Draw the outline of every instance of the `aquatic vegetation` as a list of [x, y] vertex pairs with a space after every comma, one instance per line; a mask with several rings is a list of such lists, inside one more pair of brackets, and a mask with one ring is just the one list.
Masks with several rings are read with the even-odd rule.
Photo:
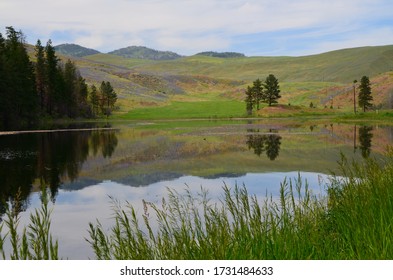
[[[6, 218], [0, 225], [0, 252], [3, 259], [8, 258], [4, 249], [5, 242], [7, 237], [11, 245], [11, 251], [8, 259], [17, 260], [58, 260], [58, 240], [54, 241], [50, 231], [51, 223], [51, 209], [48, 208], [48, 201], [49, 197], [44, 188], [41, 194], [42, 205], [40, 209], [36, 209], [30, 216], [30, 221], [27, 227], [23, 227], [21, 235], [19, 229], [21, 205], [20, 206], [21, 199], [16, 198], [11, 208], [7, 203]], [[1, 235], [4, 224], [9, 231], [3, 236]]]
[[[312, 194], [307, 183], [299, 177], [295, 180], [284, 180], [281, 185], [279, 198], [268, 196], [262, 199], [248, 193], [246, 186], [238, 186], [231, 188], [224, 186], [221, 199], [211, 199], [208, 192], [202, 188], [197, 194], [186, 188], [185, 193], [180, 193], [172, 189], [168, 189], [168, 196], [159, 203], [143, 202], [143, 209], [135, 209], [133, 204], [112, 198], [113, 226], [108, 230], [98, 221], [89, 224], [89, 236], [86, 240], [91, 246], [97, 259], [271, 259], [305, 259], [393, 259], [393, 157], [389, 156], [384, 162], [368, 159], [363, 163], [351, 162], [343, 157], [340, 163], [340, 168], [343, 176], [333, 176], [326, 186], [327, 191], [325, 196], [317, 196]], [[31, 215], [30, 223], [21, 236], [17, 232], [19, 220], [18, 215], [8, 209], [5, 219], [0, 226], [9, 229], [7, 236], [0, 236], [0, 251], [3, 258], [7, 257], [3, 249], [6, 238], [9, 238], [13, 251], [10, 255], [10, 259], [57, 259], [57, 242], [53, 242], [50, 232], [50, 212], [44, 198], [42, 208]]]
[[[119, 201], [113, 200], [115, 225], [107, 235], [99, 222], [90, 225], [90, 243], [98, 259], [285, 259], [391, 259], [393, 255], [393, 230], [393, 163], [390, 159], [382, 165], [373, 160], [368, 160], [365, 164], [349, 163], [344, 157], [340, 165], [344, 173], [344, 177], [333, 177], [327, 187], [327, 197], [316, 197], [309, 191], [307, 183], [302, 182], [301, 177], [294, 181], [286, 180], [281, 184], [279, 200], [267, 197], [264, 201], [258, 201], [257, 197], [249, 195], [245, 186], [232, 189], [224, 187], [222, 200], [215, 202], [209, 200], [208, 193], [202, 190], [197, 196], [188, 191], [184, 196], [169, 188], [168, 202], [164, 199], [160, 205], [144, 202], [144, 213], [138, 218], [135, 210], [131, 204], [121, 207]], [[157, 220], [157, 230], [153, 230], [152, 216]]]

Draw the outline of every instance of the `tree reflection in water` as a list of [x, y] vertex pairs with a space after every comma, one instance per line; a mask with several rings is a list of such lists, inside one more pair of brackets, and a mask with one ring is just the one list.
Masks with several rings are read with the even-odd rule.
[[34, 187], [48, 187], [50, 191], [51, 202], [55, 202], [59, 187], [67, 180], [72, 182], [77, 179], [83, 165], [90, 153], [95, 157], [100, 150], [103, 157], [111, 157], [117, 145], [118, 141], [115, 130], [85, 130], [83, 131], [63, 131], [43, 133], [35, 133], [8, 135], [0, 136], [0, 218], [5, 212], [5, 203], [10, 202], [13, 208], [13, 202], [17, 197], [20, 201], [21, 205], [20, 209], [13, 209], [17, 211], [22, 211], [26, 209], [29, 203], [28, 198], [30, 193]]
[[368, 158], [370, 154], [372, 143], [373, 134], [372, 133], [373, 128], [370, 126], [363, 126], [359, 128], [359, 142], [360, 146], [359, 147], [361, 151], [363, 158]]
[[274, 160], [278, 157], [280, 149], [282, 137], [279, 135], [277, 130], [273, 129], [269, 129], [269, 132], [264, 134], [259, 133], [259, 130], [251, 129], [247, 132], [252, 134], [247, 135], [247, 139], [246, 143], [249, 149], [253, 149], [255, 154], [259, 156], [265, 151], [267, 157], [271, 160]]

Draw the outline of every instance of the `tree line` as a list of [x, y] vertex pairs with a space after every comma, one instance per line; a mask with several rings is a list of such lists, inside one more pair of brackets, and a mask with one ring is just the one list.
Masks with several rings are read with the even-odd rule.
[[90, 118], [102, 115], [108, 116], [113, 109], [118, 96], [110, 83], [103, 81], [98, 90], [93, 84], [90, 88], [73, 62], [69, 59], [64, 63], [58, 58], [50, 39], [44, 47], [39, 39], [34, 47], [35, 55], [35, 61], [31, 61], [27, 52], [25, 38], [22, 31], [17, 31], [12, 27], [6, 27], [6, 38], [0, 32], [0, 129], [20, 128], [33, 126], [42, 118], [48, 117], [53, 118]]
[[277, 101], [280, 97], [281, 99], [279, 83], [277, 78], [273, 74], [269, 74], [265, 80], [263, 84], [259, 78], [254, 81], [252, 86], [248, 86], [246, 92], [245, 91], [246, 96], [245, 100], [246, 104], [246, 108], [249, 115], [253, 114], [252, 113], [253, 109], [260, 110], [260, 102], [267, 103], [269, 107], [273, 104], [278, 103]]

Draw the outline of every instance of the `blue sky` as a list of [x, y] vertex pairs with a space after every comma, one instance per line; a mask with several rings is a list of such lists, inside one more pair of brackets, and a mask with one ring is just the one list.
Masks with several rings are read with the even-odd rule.
[[257, 55], [268, 56], [288, 55], [293, 56], [314, 54], [344, 48], [393, 44], [393, 0], [387, 0], [216, 0], [41, 0], [0, 0], [0, 32], [4, 34], [4, 26], [11, 26], [24, 32], [28, 42], [34, 44], [38, 38], [45, 43], [48, 39], [52, 39], [54, 45], [65, 43], [75, 43], [104, 52], [132, 45], [141, 45], [160, 50], [169, 50], [184, 55], [190, 55], [203, 51], [230, 51], [241, 52], [249, 56]]

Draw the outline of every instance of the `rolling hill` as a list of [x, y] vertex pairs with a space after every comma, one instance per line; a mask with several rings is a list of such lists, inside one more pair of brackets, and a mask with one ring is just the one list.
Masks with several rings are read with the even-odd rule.
[[159, 51], [145, 47], [141, 46], [131, 46], [129, 47], [123, 48], [107, 53], [110, 54], [121, 56], [127, 58], [145, 59], [154, 60], [172, 60], [177, 59], [181, 57], [180, 55], [173, 52], [165, 51]]
[[79, 45], [73, 44], [63, 44], [55, 46], [55, 51], [64, 55], [76, 57], [81, 57], [95, 54], [100, 53], [100, 52], [96, 50], [83, 47]]
[[70, 52], [58, 51], [60, 57], [65, 59], [71, 57], [75, 62], [88, 83], [93, 83], [97, 84], [104, 80], [110, 81], [119, 94], [119, 100], [122, 112], [126, 112], [132, 108], [143, 106], [156, 106], [162, 104], [166, 104], [172, 100], [195, 100], [193, 95], [197, 94], [199, 99], [212, 93], [226, 99], [243, 101], [244, 97], [243, 90], [257, 78], [264, 79], [268, 74], [272, 73], [279, 79], [282, 97], [281, 102], [297, 105], [308, 106], [311, 102], [318, 106], [330, 106], [334, 99], [334, 106], [351, 109], [351, 94], [353, 90], [353, 80], [359, 80], [364, 75], [369, 76], [375, 93], [375, 106], [382, 108], [393, 108], [393, 45], [386, 46], [364, 47], [338, 50], [315, 55], [295, 57], [284, 56], [278, 57], [247, 57], [240, 55], [219, 56], [212, 52], [206, 52], [191, 56], [181, 56], [171, 52], [162, 52], [142, 47], [130, 47], [111, 52], [107, 54], [99, 53], [88, 55], [80, 55], [78, 51]]

